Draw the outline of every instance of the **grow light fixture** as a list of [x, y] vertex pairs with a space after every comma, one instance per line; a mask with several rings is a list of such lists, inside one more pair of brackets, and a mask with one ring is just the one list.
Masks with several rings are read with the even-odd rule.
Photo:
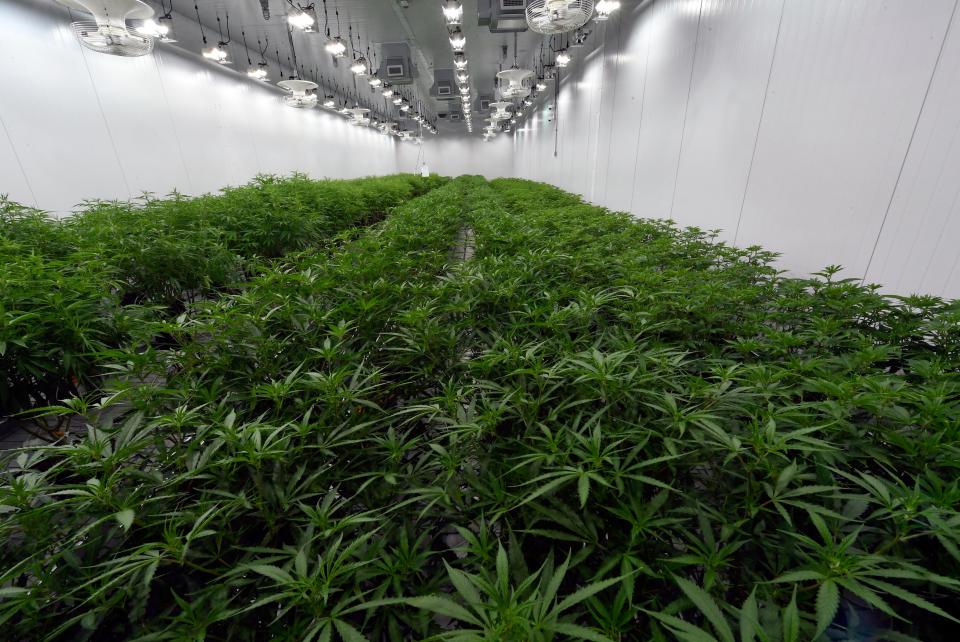
[[228, 59], [228, 55], [220, 43], [219, 45], [202, 50], [203, 57], [214, 61], [225, 66], [231, 64]]
[[370, 77], [368, 81], [369, 85], [373, 88], [378, 88], [383, 84], [381, 79], [380, 79], [374, 75]]
[[137, 32], [145, 36], [155, 38], [164, 43], [172, 43], [177, 41], [169, 37], [170, 28], [157, 22], [151, 18], [143, 21], [140, 27], [136, 28]]
[[217, 11], [216, 18], [218, 27], [219, 41], [215, 47], [207, 47], [208, 43], [200, 16], [198, 7], [195, 1], [195, 10], [200, 28], [202, 41], [204, 47], [201, 51], [203, 57], [223, 65], [233, 64], [229, 60], [225, 47], [231, 42], [229, 13], [225, 12], [226, 22], [226, 38], [224, 38], [223, 27], [219, 15], [219, 11]]
[[463, 7], [460, 0], [446, 0], [442, 9], [443, 15], [446, 21], [447, 25], [452, 26], [462, 25], [463, 16]]
[[450, 32], [449, 39], [451, 46], [455, 52], [463, 52], [466, 44], [466, 37], [460, 28], [455, 28]]
[[465, 70], [468, 65], [468, 60], [463, 52], [457, 52], [454, 57], [454, 63], [457, 70]]
[[268, 76], [267, 71], [263, 68], [262, 64], [254, 68], [250, 68], [247, 73], [248, 77], [254, 80], [263, 81], [268, 80]]
[[353, 108], [345, 110], [351, 118], [358, 121], [365, 119], [370, 112], [370, 109], [365, 108], [358, 106], [353, 107]]
[[350, 68], [351, 72], [358, 76], [363, 76], [367, 74], [368, 69], [368, 65], [366, 60], [362, 55], [360, 58], [356, 59], [353, 63]]
[[600, 0], [596, 6], [596, 12], [595, 21], [604, 21], [610, 18], [611, 14], [620, 8], [620, 4], [619, 0]]
[[305, 10], [298, 10], [288, 16], [288, 23], [293, 27], [309, 33], [313, 31], [314, 19]]
[[457, 82], [461, 84], [467, 83], [469, 80], [469, 74], [465, 71], [461, 71], [457, 73], [456, 78]]
[[385, 98], [389, 98], [393, 96], [394, 95], [394, 91], [390, 85], [384, 85], [383, 87], [382, 94]]
[[572, 59], [572, 58], [566, 49], [562, 49], [557, 52], [556, 59], [556, 63], [557, 67], [564, 68], [568, 66]]
[[341, 38], [338, 36], [328, 40], [325, 46], [325, 50], [335, 58], [344, 58], [347, 48], [345, 44]]

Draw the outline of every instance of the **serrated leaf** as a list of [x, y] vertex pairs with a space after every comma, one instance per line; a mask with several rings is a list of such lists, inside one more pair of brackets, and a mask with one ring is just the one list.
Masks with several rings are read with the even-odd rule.
[[409, 598], [406, 603], [417, 608], [423, 609], [461, 621], [480, 626], [480, 621], [462, 606], [447, 598], [439, 596], [424, 596], [422, 597]]
[[754, 588], [744, 602], [740, 610], [739, 623], [741, 642], [753, 642], [756, 636], [756, 632], [759, 626], [759, 612], [756, 597], [756, 588]]
[[342, 620], [337, 619], [333, 621], [337, 631], [345, 642], [369, 642], [368, 638], [350, 624]]
[[799, 638], [799, 614], [796, 599], [797, 591], [795, 586], [790, 602], [783, 611], [783, 616], [782, 625], [784, 642], [797, 642]]
[[839, 592], [836, 583], [831, 580], [826, 580], [819, 586], [816, 602], [816, 607], [817, 627], [814, 638], [817, 638], [824, 633], [833, 621], [836, 615], [839, 605]]
[[482, 603], [482, 597], [477, 589], [465, 573], [445, 563], [448, 575], [458, 593], [472, 606], [476, 606]]
[[292, 576], [285, 570], [273, 565], [256, 564], [248, 567], [251, 571], [272, 579], [278, 583], [288, 583], [292, 582]]
[[599, 632], [582, 626], [570, 623], [558, 623], [549, 626], [550, 630], [559, 634], [568, 636], [573, 640], [589, 640], [593, 642], [614, 642], [610, 639]]
[[114, 514], [115, 519], [118, 521], [125, 531], [128, 531], [131, 527], [136, 513], [131, 509], [125, 509]]
[[704, 615], [723, 642], [734, 642], [734, 635], [720, 608], [712, 597], [700, 587], [682, 577], [675, 576], [674, 580], [685, 594]]

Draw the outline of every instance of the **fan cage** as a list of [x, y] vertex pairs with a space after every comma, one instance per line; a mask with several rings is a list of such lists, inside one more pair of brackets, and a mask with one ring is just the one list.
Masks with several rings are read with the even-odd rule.
[[154, 47], [154, 38], [129, 31], [126, 27], [98, 23], [94, 21], [79, 21], [71, 23], [71, 27], [77, 39], [82, 46], [96, 52], [125, 57], [137, 57], [150, 54]]
[[550, 35], [568, 32], [580, 28], [590, 20], [594, 9], [594, 0], [531, 0], [526, 9], [526, 15], [528, 26], [534, 31], [541, 34]]

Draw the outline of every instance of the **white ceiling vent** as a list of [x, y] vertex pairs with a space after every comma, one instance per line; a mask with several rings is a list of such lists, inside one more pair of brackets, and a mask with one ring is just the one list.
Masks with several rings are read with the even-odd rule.
[[459, 93], [456, 88], [455, 75], [455, 70], [451, 69], [434, 69], [434, 83], [430, 91], [430, 95], [439, 100], [453, 100]]
[[382, 43], [381, 48], [381, 58], [382, 62], [376, 75], [383, 80], [395, 85], [405, 85], [413, 83], [415, 76], [409, 45], [405, 43]]
[[478, 25], [483, 26], [488, 26], [491, 32], [496, 33], [526, 31], [528, 27], [525, 14], [525, 8], [529, 0], [478, 0]]

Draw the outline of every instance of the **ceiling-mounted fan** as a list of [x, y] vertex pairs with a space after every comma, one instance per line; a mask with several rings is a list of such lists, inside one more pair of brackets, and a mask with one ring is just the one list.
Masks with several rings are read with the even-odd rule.
[[146, 55], [152, 52], [154, 45], [154, 36], [132, 31], [126, 25], [127, 20], [150, 20], [154, 15], [154, 10], [141, 0], [56, 0], [61, 4], [70, 9], [93, 15], [93, 20], [76, 21], [71, 24], [72, 29], [80, 44], [86, 48], [97, 52], [126, 57], [133, 57]]
[[526, 7], [526, 16], [528, 25], [533, 31], [543, 34], [557, 34], [575, 30], [587, 23], [593, 14], [594, 6], [594, 0], [531, 0]]

